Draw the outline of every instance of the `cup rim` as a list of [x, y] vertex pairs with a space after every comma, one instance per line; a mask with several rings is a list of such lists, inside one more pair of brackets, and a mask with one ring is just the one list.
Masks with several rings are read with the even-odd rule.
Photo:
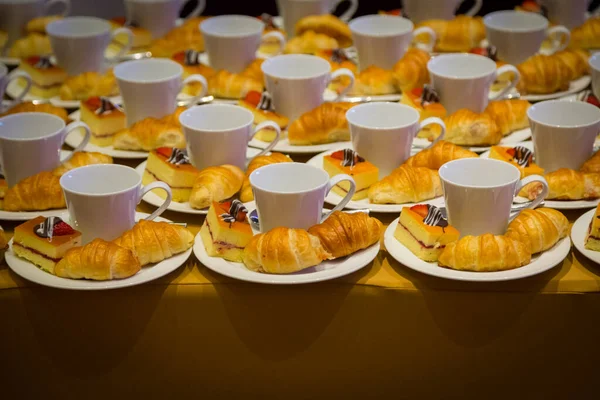
[[[329, 63], [324, 59], [320, 57], [314, 55], [304, 54], [284, 54], [278, 55], [268, 58], [262, 63], [261, 67], [261, 71], [267, 76], [279, 79], [292, 80], [302, 80], [311, 79], [326, 75], [331, 73], [331, 67]], [[284, 58], [288, 59], [313, 60], [321, 64], [325, 68], [324, 72], [310, 75], [302, 76], [288, 76], [280, 74], [276, 74], [265, 70], [265, 69], [278, 60], [280, 60]]]
[[[139, 84], [154, 84], [168, 81], [178, 77], [181, 79], [183, 72], [182, 66], [178, 63], [169, 59], [163, 58], [148, 58], [150, 59], [134, 60], [127, 61], [117, 64], [113, 69], [114, 76], [121, 81]], [[127, 77], [123, 77], [122, 74], [124, 69], [137, 64], [152, 64], [160, 64], [172, 66], [177, 68], [178, 72], [172, 75], [161, 78], [149, 80], [139, 79]]]
[[67, 125], [62, 119], [55, 115], [43, 112], [22, 112], [20, 113], [10, 114], [0, 118], [0, 122], [9, 120], [14, 119], [19, 119], [35, 117], [46, 118], [53, 120], [61, 124], [61, 128], [47, 135], [34, 138], [14, 137], [16, 138], [7, 138], [1, 135], [0, 136], [0, 140], [5, 140], [19, 142], [28, 142], [41, 140], [59, 135], [63, 131]]
[[[240, 106], [232, 104], [207, 104], [205, 105], [197, 105], [184, 110], [179, 116], [179, 123], [185, 128], [194, 131], [213, 132], [213, 133], [238, 130], [246, 127], [252, 125], [255, 116], [248, 110]], [[192, 114], [198, 111], [209, 110], [218, 108], [225, 109], [236, 110], [233, 112], [243, 112], [248, 118], [248, 122], [245, 123], [238, 126], [234, 126], [223, 129], [218, 129], [200, 128], [192, 126], [188, 121], [187, 124], [184, 120], [188, 115], [190, 119]]]
[[[360, 128], [381, 131], [391, 131], [404, 128], [411, 126], [420, 121], [420, 115], [417, 110], [404, 104], [389, 102], [371, 102], [359, 104], [353, 107], [348, 110], [345, 115], [348, 122], [350, 124]], [[414, 121], [408, 123], [386, 127], [377, 127], [365, 125], [352, 120], [353, 116], [362, 109], [376, 108], [378, 107], [384, 107], [402, 109], [412, 113], [414, 117]]]
[[[486, 15], [483, 20], [485, 27], [491, 29], [504, 32], [533, 32], [548, 29], [549, 23], [545, 17], [536, 13], [512, 10], [501, 10], [499, 11], [491, 12]], [[492, 20], [494, 17], [500, 15], [519, 15], [527, 18], [531, 18], [531, 22], [527, 26], [516, 28], [511, 28], [502, 26], [494, 25]], [[535, 27], [530, 24], [535, 22], [539, 23]]]
[[[217, 37], [236, 38], [246, 37], [259, 34], [264, 30], [265, 24], [260, 19], [238, 14], [230, 14], [228, 15], [221, 15], [210, 18], [203, 21], [198, 25], [198, 29], [204, 34]], [[243, 20], [256, 25], [255, 32], [226, 33], [210, 31], [207, 27], [210, 28], [212, 24], [216, 23], [221, 20], [231, 20], [230, 23], [232, 23], [236, 20]]]
[[[450, 161], [441, 166], [439, 170], [439, 176], [442, 181], [455, 186], [473, 189], [487, 189], [503, 187], [512, 184], [514, 184], [521, 180], [521, 175], [518, 169], [513, 165], [504, 161], [496, 160], [488, 158], [464, 158]], [[498, 185], [469, 185], [455, 182], [442, 175], [448, 168], [454, 164], [473, 163], [488, 163], [495, 164], [503, 168], [511, 169], [515, 173], [515, 178], [509, 182]]]
[[[353, 34], [365, 36], [376, 37], [393, 37], [403, 35], [412, 32], [414, 28], [413, 22], [406, 18], [399, 16], [391, 15], [371, 14], [358, 17], [351, 20], [348, 24], [348, 26]], [[385, 20], [407, 23], [406, 29], [399, 30], [398, 32], [392, 33], [385, 33], [367, 32], [363, 30], [357, 29], [356, 25], [362, 22], [369, 20]], [[401, 27], [399, 24], [399, 28]]]
[[[65, 38], [85, 38], [94, 37], [103, 34], [110, 33], [111, 29], [110, 23], [100, 18], [88, 16], [70, 16], [59, 20], [53, 21], [47, 25], [46, 30], [47, 34], [52, 37]], [[61, 25], [67, 24], [71, 21], [87, 21], [91, 23], [101, 24], [104, 28], [102, 32], [92, 31], [83, 31], [76, 34], [67, 34], [59, 32], [54, 31], [55, 28]]]
[[[330, 179], [329, 175], [323, 170], [314, 166], [305, 163], [294, 162], [290, 163], [279, 163], [267, 165], [257, 169], [250, 174], [248, 178], [252, 188], [256, 188], [262, 191], [282, 195], [296, 195], [302, 193], [310, 192], [321, 188], [327, 185]], [[303, 168], [309, 168], [313, 170], [318, 172], [324, 179], [323, 183], [311, 188], [302, 190], [292, 191], [281, 191], [269, 189], [257, 185], [253, 182], [257, 174], [260, 173], [259, 170], [263, 170], [263, 173], [265, 168], [271, 169], [278, 168], [288, 168], [299, 165]]]
[[[591, 68], [597, 71], [600, 71], [600, 52], [598, 52], [591, 55], [588, 60], [588, 63]], [[594, 63], [597, 63], [595, 66]]]
[[[427, 63], [427, 67], [430, 74], [436, 75], [447, 79], [462, 80], [469, 80], [487, 77], [488, 76], [496, 71], [497, 69], [496, 63], [490, 59], [481, 55], [465, 53], [454, 53], [450, 54], [441, 54], [431, 58]], [[473, 60], [478, 60], [488, 64], [490, 67], [490, 71], [479, 74], [474, 74], [470, 76], [457, 76], [455, 75], [437, 72], [432, 70], [432, 66], [441, 61], [438, 60], [450, 59], [451, 58], [470, 58]]]
[[[95, 197], [103, 197], [112, 196], [124, 193], [142, 185], [142, 178], [133, 168], [119, 164], [94, 164], [76, 168], [68, 171], [60, 177], [59, 183], [63, 191], [82, 196]], [[67, 181], [67, 177], [74, 173], [78, 174], [91, 169], [100, 169], [98, 168], [108, 169], [118, 169], [129, 172], [132, 171], [137, 175], [137, 184], [121, 190], [105, 193], [89, 193], [71, 189], [64, 186]]]
[[[534, 122], [539, 125], [552, 128], [557, 128], [574, 129], [588, 127], [595, 125], [600, 123], [600, 112], [597, 107], [593, 105], [586, 102], [580, 101], [549, 100], [533, 104], [528, 108], [527, 112], [527, 116], [529, 120]], [[584, 123], [573, 125], [567, 125], [553, 124], [541, 121], [530, 114], [538, 108], [542, 107], [546, 104], [551, 104], [558, 104], [564, 106], [563, 102], [564, 103], [572, 103], [568, 106], [573, 106], [575, 103], [575, 107], [586, 108], [592, 110], [598, 114], [596, 120], [592, 122], [588, 123]]]

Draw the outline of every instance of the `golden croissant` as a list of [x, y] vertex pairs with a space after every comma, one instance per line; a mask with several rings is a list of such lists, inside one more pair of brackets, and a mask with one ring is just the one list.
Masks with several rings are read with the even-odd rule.
[[197, 209], [201, 209], [209, 207], [213, 201], [222, 201], [228, 199], [237, 193], [241, 188], [244, 177], [244, 172], [238, 167], [231, 165], [223, 165], [205, 168], [199, 172], [193, 185], [189, 200], [190, 206]]
[[85, 100], [91, 97], [109, 97], [119, 95], [119, 90], [116, 79], [111, 70], [106, 73], [102, 74], [95, 72], [87, 72], [71, 77], [67, 78], [60, 88], [59, 95], [62, 100]]
[[301, 36], [304, 32], [311, 31], [328, 36], [337, 40], [339, 47], [348, 47], [352, 45], [352, 34], [348, 25], [337, 17], [331, 14], [324, 14], [320, 15], [310, 15], [303, 18], [298, 21], [295, 26], [295, 36]]
[[3, 205], [5, 211], [36, 211], [65, 208], [66, 204], [60, 184], [60, 177], [49, 171], [44, 171], [22, 180], [6, 191]]
[[224, 70], [219, 71], [208, 79], [208, 90], [209, 94], [219, 98], [238, 99], [244, 98], [249, 92], [253, 91], [262, 92], [264, 87], [263, 82], [250, 77], [239, 74], [235, 74]]
[[395, 84], [395, 80], [392, 72], [373, 65], [363, 70], [356, 76], [354, 84], [349, 93], [351, 95], [383, 95], [397, 93], [397, 90]]
[[116, 133], [114, 137], [113, 146], [116, 149], [126, 150], [149, 151], [162, 147], [181, 148], [185, 148], [185, 137], [179, 125], [154, 118], [149, 117], [135, 123], [130, 127]]
[[35, 56], [39, 56], [48, 55], [52, 53], [51, 45], [48, 36], [36, 33], [32, 33], [22, 38], [18, 39], [13, 43], [8, 52], [8, 57], [24, 59]]
[[502, 135], [505, 136], [515, 131], [529, 127], [529, 122], [527, 114], [527, 111], [531, 105], [528, 101], [517, 99], [515, 100], [505, 100], [491, 101], [484, 112], [487, 114], [494, 120]]
[[552, 55], [548, 56], [546, 55], [538, 54], [531, 57], [524, 62], [518, 65], [517, 68], [522, 76], [517, 87], [522, 94], [526, 93], [535, 94], [548, 94], [569, 89], [571, 72], [566, 64], [559, 58]]
[[[416, 28], [424, 26], [429, 27], [436, 33], [437, 39], [434, 50], [438, 52], [468, 52], [473, 48], [478, 47], [486, 35], [484, 23], [482, 17], [472, 17], [463, 15], [459, 15], [452, 20], [447, 21], [441, 20], [426, 20], [416, 25]], [[416, 40], [419, 42], [425, 42], [425, 34], [417, 36]]]
[[350, 140], [350, 134], [347, 120], [346, 119], [346, 112], [357, 104], [341, 102], [343, 103], [324, 103], [316, 108], [301, 115], [298, 119], [291, 123], [288, 129], [288, 138], [291, 145], [308, 145], [328, 143]]
[[459, 145], [474, 146], [486, 146], [498, 144], [502, 138], [502, 134], [496, 123], [488, 114], [484, 113], [479, 114], [467, 109], [460, 109], [444, 119], [446, 127], [446, 132], [444, 139], [449, 142]]
[[254, 198], [251, 185], [249, 181], [249, 177], [252, 172], [264, 166], [272, 164], [281, 163], [293, 162], [293, 160], [286, 155], [274, 152], [269, 155], [265, 155], [256, 157], [249, 163], [246, 173], [246, 175], [243, 181], [240, 193], [240, 200], [244, 203], [249, 202], [254, 200]]
[[573, 48], [586, 49], [596, 49], [600, 48], [600, 17], [594, 17], [589, 19], [582, 25], [573, 29], [572, 28], [569, 46]]
[[382, 224], [378, 219], [371, 217], [364, 213], [358, 213], [350, 214], [339, 211], [334, 211], [323, 223], [308, 228], [308, 233], [318, 237], [326, 252], [330, 253], [335, 258], [340, 258], [354, 253], [359, 250], [366, 248], [378, 242], [380, 239], [382, 231]]
[[527, 249], [531, 254], [535, 254], [551, 248], [561, 239], [567, 235], [569, 226], [568, 219], [560, 212], [556, 210], [548, 208], [540, 208], [536, 210], [525, 209], [509, 224], [506, 235], [524, 243]]
[[568, 49], [553, 54], [553, 56], [561, 60], [567, 67], [569, 71], [569, 80], [575, 80], [580, 78], [585, 75], [589, 74], [590, 70], [589, 63], [589, 59], [590, 55], [587, 51], [579, 49]]
[[209, 17], [195, 17], [186, 19], [182, 25], [169, 31], [165, 36], [154, 41], [149, 49], [153, 57], [164, 57], [169, 58], [176, 54], [189, 49], [200, 52], [204, 52], [204, 41], [203, 36], [199, 28], [199, 24]]
[[456, 242], [448, 243], [438, 259], [439, 266], [447, 267], [452, 269], [481, 272], [486, 272], [507, 270], [517, 268], [529, 264], [531, 260], [531, 254], [523, 243], [513, 238], [506, 236], [495, 236], [491, 234], [486, 234], [479, 236], [466, 236], [460, 239]]
[[104, 154], [96, 152], [85, 152], [81, 151], [79, 152], [75, 152], [71, 158], [71, 159], [65, 162], [58, 167], [53, 170], [54, 175], [61, 176], [68, 171], [79, 167], [96, 164], [112, 164], [113, 160], [111, 156]]
[[46, 34], [46, 26], [50, 23], [64, 18], [60, 15], [44, 15], [46, 16], [37, 17], [32, 19], [27, 22], [25, 29], [27, 33], [36, 33], [44, 35]]
[[82, 247], [76, 247], [67, 251], [65, 255], [56, 265], [54, 269], [54, 274], [60, 277], [75, 279], [103, 280], [122, 279], [135, 275], [141, 268], [140, 263], [131, 250], [124, 248], [113, 243], [98, 238]]
[[253, 271], [277, 274], [283, 274], [296, 272], [320, 264], [323, 260], [330, 259], [331, 255], [324, 249], [318, 238], [301, 229], [292, 229], [279, 227], [264, 233], [254, 236], [245, 248], [243, 254], [243, 261], [246, 267]]
[[592, 157], [585, 162], [584, 163], [580, 169], [581, 172], [591, 172], [600, 173], [600, 152], [596, 152]]
[[0, 113], [0, 117], [12, 114], [26, 112], [40, 112], [52, 114], [57, 116], [66, 122], [69, 120], [67, 111], [64, 108], [55, 106], [49, 103], [34, 104], [33, 102], [23, 102], [15, 105], [3, 113]]
[[468, 158], [475, 158], [479, 156], [473, 152], [451, 143], [441, 140], [430, 148], [421, 151], [408, 159], [403, 165], [410, 167], [423, 167], [435, 170], [437, 170], [444, 164], [455, 159]]
[[380, 204], [393, 204], [414, 203], [430, 199], [441, 196], [443, 193], [440, 179], [437, 171], [428, 168], [400, 166], [389, 175], [371, 186], [368, 191], [368, 197], [371, 203]]
[[417, 88], [423, 87], [425, 84], [429, 82], [429, 74], [427, 64], [431, 57], [428, 52], [414, 48], [410, 48], [404, 55], [393, 67], [393, 72], [397, 87], [403, 92], [407, 92]]
[[309, 30], [300, 35], [288, 40], [284, 49], [284, 53], [289, 54], [314, 54], [319, 51], [324, 50], [332, 50], [340, 47], [338, 41], [335, 39], [326, 35]]
[[[580, 172], [573, 170], [564, 168], [553, 172], [549, 173], [544, 176], [549, 186], [549, 192], [546, 199], [555, 200], [587, 200], [600, 198], [600, 173], [588, 173]], [[541, 191], [541, 183], [537, 182], [533, 182], [522, 188], [519, 195], [533, 200]]]
[[256, 58], [239, 74], [246, 77], [251, 78], [257, 81], [262, 82], [264, 81], [264, 74], [261, 67], [264, 59], [260, 58]]
[[124, 248], [131, 250], [138, 259], [141, 266], [162, 261], [175, 255], [186, 251], [193, 245], [194, 237], [190, 231], [184, 227], [165, 222], [160, 222], [140, 220], [133, 228], [125, 232], [118, 238], [112, 242]]

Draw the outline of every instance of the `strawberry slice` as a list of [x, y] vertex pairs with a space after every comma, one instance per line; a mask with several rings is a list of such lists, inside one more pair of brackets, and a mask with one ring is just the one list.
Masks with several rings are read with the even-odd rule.
[[85, 99], [85, 103], [90, 109], [95, 110], [101, 107], [102, 104], [101, 99], [100, 97], [96, 96], [92, 97], [91, 97], [86, 100]]
[[423, 92], [423, 88], [422, 87], [418, 87], [411, 90], [410, 93], [416, 97], [421, 97]]
[[63, 221], [60, 222], [54, 225], [52, 233], [53, 236], [59, 236], [70, 235], [76, 232], [75, 231], [70, 225], [69, 225]]
[[420, 204], [413, 206], [409, 209], [412, 211], [416, 213], [424, 218], [427, 216], [429, 210], [429, 206], [425, 204]]
[[598, 107], [600, 107], [600, 101], [593, 95], [589, 95], [586, 100], [587, 103], [594, 105]]
[[156, 152], [161, 155], [167, 158], [171, 157], [172, 153], [172, 148], [166, 147], [161, 147], [157, 149], [156, 148]]
[[183, 64], [185, 61], [185, 51], [183, 51], [178, 53], [177, 53], [174, 55], [172, 57], [173, 60], [181, 64]]
[[259, 104], [262, 95], [260, 92], [256, 91], [250, 91], [243, 100], [249, 103], [255, 107]]
[[340, 160], [344, 160], [344, 150], [338, 150], [340, 151], [336, 151], [330, 155], [334, 159]]
[[472, 54], [475, 54], [485, 56], [487, 57], [488, 56], [488, 52], [486, 48], [478, 47], [470, 50], [471, 55]]

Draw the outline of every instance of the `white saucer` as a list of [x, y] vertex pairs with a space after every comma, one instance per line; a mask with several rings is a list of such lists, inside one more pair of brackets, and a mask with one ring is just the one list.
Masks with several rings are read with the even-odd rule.
[[16, 67], [20, 64], [21, 60], [19, 58], [5, 57], [0, 57], [0, 63], [4, 64], [9, 67]]
[[570, 251], [571, 243], [568, 236], [560, 240], [555, 246], [539, 255], [532, 257], [531, 263], [522, 267], [504, 271], [490, 272], [483, 272], [461, 271], [441, 267], [436, 263], [432, 263], [426, 262], [420, 259], [394, 237], [394, 233], [398, 224], [398, 218], [389, 225], [384, 235], [384, 241], [386, 249], [391, 256], [403, 265], [419, 272], [429, 275], [447, 279], [463, 281], [482, 282], [502, 281], [520, 279], [539, 274], [552, 268], [562, 262], [568, 255]]
[[[526, 128], [514, 132], [502, 138], [498, 145], [501, 146], [509, 146], [513, 147], [522, 142], [531, 138], [532, 134], [530, 128]], [[415, 147], [425, 148], [431, 144], [431, 142], [424, 138], [418, 138], [418, 137], [414, 139], [413, 143]], [[471, 147], [468, 147], [469, 150], [474, 152], [479, 153], [485, 152], [490, 150], [491, 146], [475, 146]], [[462, 146], [466, 148], [468, 146]]]
[[[63, 289], [76, 290], [95, 290], [112, 289], [133, 286], [148, 282], [161, 277], [175, 270], [186, 262], [192, 252], [191, 248], [185, 252], [174, 256], [161, 262], [142, 267], [141, 271], [131, 277], [123, 279], [106, 281], [76, 280], [58, 277], [49, 273], [43, 271], [33, 264], [26, 260], [20, 258], [15, 255], [12, 250], [12, 239], [10, 242], [11, 246], [5, 255], [6, 261], [8, 265], [15, 273], [28, 280], [39, 284], [45, 286]], [[140, 219], [150, 215], [143, 213], [136, 212], [136, 219]], [[159, 221], [172, 222], [158, 216], [154, 221]], [[64, 220], [68, 221], [68, 213], [64, 212], [61, 216]]]
[[[112, 145], [104, 147], [89, 143], [82, 149], [87, 152], [98, 152], [115, 158], [130, 159], [146, 159], [149, 153], [145, 151], [115, 150]], [[83, 132], [78, 129], [69, 134], [64, 142], [69, 146], [75, 148], [80, 144], [83, 138]]]
[[[282, 137], [277, 144], [272, 150], [273, 151], [291, 154], [313, 154], [346, 147], [352, 147], [352, 142], [338, 142], [314, 145], [303, 145], [301, 146], [291, 145], [287, 137], [287, 135], [282, 132]], [[265, 142], [254, 138], [249, 142], [249, 146], [255, 147], [261, 149], [267, 148], [270, 144], [270, 142]]]
[[585, 241], [589, 226], [591, 221], [595, 214], [595, 209], [587, 212], [579, 217], [573, 225], [571, 229], [571, 238], [574, 245], [577, 249], [580, 252], [587, 258], [596, 263], [600, 264], [600, 252], [590, 250], [585, 248]]
[[[568, 90], [564, 91], [557, 92], [549, 94], [528, 94], [520, 96], [520, 99], [535, 102], [547, 100], [556, 99], [577, 93], [585, 89], [589, 85], [591, 81], [591, 77], [587, 75], [580, 78], [570, 82], [570, 86]], [[497, 94], [499, 91], [490, 91], [490, 98]], [[518, 92], [514, 89], [508, 94], [517, 94]]]
[[361, 103], [366, 102], [397, 102], [401, 100], [402, 94], [398, 93], [398, 94], [381, 95], [377, 95], [359, 96], [361, 95], [354, 96], [350, 95], [342, 97], [339, 101], [343, 102]]

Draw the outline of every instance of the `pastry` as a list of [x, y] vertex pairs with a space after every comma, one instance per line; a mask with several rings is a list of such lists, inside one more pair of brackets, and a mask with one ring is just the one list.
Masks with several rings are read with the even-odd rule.
[[68, 250], [74, 247], [81, 245], [81, 233], [75, 230], [65, 222], [58, 217], [47, 217], [40, 216], [15, 227], [12, 249], [16, 255], [29, 261], [38, 266], [43, 270], [50, 273], [55, 273], [55, 266], [65, 255]]
[[570, 79], [571, 73], [568, 66], [559, 58], [551, 55], [549, 56], [540, 54], [536, 54], [517, 66], [521, 76], [517, 88], [521, 94], [546, 94], [568, 90], [570, 85]]
[[393, 94], [398, 92], [395, 85], [395, 80], [392, 72], [373, 65], [363, 70], [356, 76], [354, 84], [350, 90], [349, 95], [359, 96], [370, 95], [380, 95]]
[[[359, 200], [367, 197], [368, 190], [372, 185], [378, 181], [378, 176], [379, 172], [378, 168], [368, 161], [361, 157], [356, 152], [351, 149], [344, 149], [332, 153], [323, 157], [323, 169], [332, 177], [341, 174], [351, 175], [355, 182], [356, 191], [351, 200]], [[344, 198], [348, 194], [350, 183], [347, 181], [342, 181], [331, 189]]]
[[[271, 96], [265, 91], [261, 93], [256, 91], [250, 91], [243, 99], [239, 101], [239, 105], [252, 112], [254, 116], [254, 124], [257, 125], [266, 121], [273, 121], [283, 130], [288, 126], [289, 120], [288, 118], [273, 111], [272, 108]], [[267, 142], [272, 142], [276, 136], [276, 131], [269, 127], [259, 130], [254, 137], [259, 140]]]
[[437, 171], [428, 168], [400, 166], [389, 175], [378, 182], [372, 185], [368, 191], [368, 197], [371, 203], [378, 204], [392, 204], [415, 203], [441, 196], [443, 193], [440, 179]]
[[[129, 29], [132, 33], [133, 40], [131, 44], [131, 50], [135, 52], [141, 50], [148, 48], [152, 42], [152, 35], [150, 31], [140, 27], [135, 23], [127, 21], [125, 17], [117, 17], [110, 20], [109, 21], [113, 30], [123, 27]], [[114, 42], [123, 47], [127, 45], [128, 41], [128, 36], [123, 34], [124, 35], [118, 35], [113, 38], [113, 42]]]
[[62, 15], [48, 15], [44, 16], [38, 17], [32, 19], [28, 21], [26, 25], [25, 30], [28, 34], [35, 33], [45, 35], [46, 33], [46, 28], [49, 23], [63, 19]]
[[478, 114], [467, 109], [460, 109], [444, 119], [446, 127], [446, 133], [444, 139], [449, 142], [459, 145], [474, 146], [486, 146], [498, 144], [502, 138], [502, 134], [500, 130], [492, 117], [485, 113]]
[[288, 132], [288, 138], [291, 145], [308, 145], [328, 143], [350, 140], [350, 134], [347, 120], [346, 119], [346, 112], [356, 104], [355, 103], [324, 103], [314, 109], [303, 114], [289, 125]]
[[231, 73], [225, 70], [221, 70], [208, 79], [209, 94], [219, 98], [238, 99], [243, 99], [250, 91], [262, 92], [264, 87], [263, 82], [238, 74]]
[[297, 37], [308, 31], [312, 31], [318, 34], [323, 34], [336, 39], [340, 47], [348, 47], [352, 45], [352, 34], [348, 25], [337, 17], [330, 14], [324, 14], [320, 15], [312, 15], [304, 17], [297, 22], [295, 26], [295, 33]]
[[[549, 192], [545, 199], [552, 200], [587, 200], [600, 198], [600, 173], [586, 173], [564, 168], [553, 172], [549, 173], [544, 176], [549, 186]], [[519, 195], [530, 199], [531, 200], [535, 199], [541, 190], [541, 183], [536, 182], [527, 185], [520, 191]]]
[[121, 130], [114, 135], [113, 147], [116, 149], [126, 150], [149, 151], [162, 147], [185, 148], [185, 137], [180, 127], [172, 123], [159, 119], [149, 117], [135, 123], [127, 129]]
[[585, 244], [585, 248], [591, 250], [596, 251], [600, 251], [600, 205], [598, 205], [589, 225], [588, 231], [586, 235]]
[[267, 13], [263, 13], [259, 18], [265, 25], [265, 28], [263, 32], [263, 38], [259, 47], [258, 52], [271, 56], [277, 55], [281, 51], [280, 46], [280, 41], [276, 38], [264, 38], [264, 34], [265, 35], [271, 32], [280, 32], [285, 38], [285, 31], [277, 27], [277, 26], [274, 22], [274, 17]]
[[270, 153], [272, 154], [255, 157], [251, 160], [246, 171], [246, 175], [243, 181], [242, 186], [240, 192], [240, 200], [245, 203], [248, 202], [253, 201], [254, 199], [252, 187], [249, 181], [249, 177], [252, 172], [264, 166], [272, 164], [281, 163], [294, 162], [291, 158], [283, 154], [275, 152]]
[[504, 236], [495, 236], [491, 234], [486, 234], [479, 236], [466, 236], [457, 241], [448, 244], [439, 257], [438, 261], [440, 266], [458, 270], [481, 272], [486, 272], [507, 270], [517, 268], [529, 264], [531, 260], [531, 254], [523, 243], [510, 237]]
[[59, 95], [62, 100], [85, 100], [90, 97], [97, 96], [111, 97], [119, 94], [119, 90], [116, 79], [111, 70], [104, 74], [100, 74], [95, 72], [86, 72], [82, 74], [68, 78], [60, 88]]
[[395, 64], [392, 70], [395, 78], [398, 89], [404, 93], [416, 88], [422, 87], [429, 82], [429, 74], [427, 64], [431, 56], [425, 51], [414, 48], [412, 48], [407, 50], [403, 57]]
[[[436, 33], [437, 39], [434, 49], [437, 52], [467, 52], [471, 49], [479, 45], [486, 35], [484, 23], [482, 17], [473, 17], [462, 15], [458, 15], [452, 20], [447, 21], [441, 20], [430, 20], [424, 21], [416, 25], [417, 28], [424, 26], [430, 27]], [[417, 42], [425, 43], [429, 40], [429, 36], [423, 34], [416, 37]]]
[[0, 263], [4, 262], [5, 257], [5, 253], [9, 246], [8, 241], [5, 234], [1, 226], [0, 229]]
[[[142, 180], [143, 185], [147, 185], [152, 182], [159, 181], [165, 182], [171, 188], [172, 196], [172, 200], [176, 202], [188, 202], [193, 184], [199, 172], [196, 168], [192, 166], [185, 150], [174, 148], [162, 147], [150, 152]], [[166, 198], [166, 192], [157, 189], [154, 193], [163, 198]]]
[[594, 17], [586, 20], [584, 24], [571, 30], [571, 36], [569, 46], [573, 48], [584, 49], [596, 49], [600, 48], [600, 17]]
[[8, 50], [8, 57], [24, 59], [35, 56], [41, 56], [48, 55], [52, 53], [51, 45], [48, 36], [42, 35], [37, 33], [33, 33], [16, 40]]
[[560, 59], [568, 67], [569, 73], [569, 80], [575, 80], [580, 78], [585, 75], [588, 75], [590, 71], [589, 62], [588, 62], [590, 55], [587, 51], [579, 49], [574, 49], [570, 50], [564, 50], [553, 54], [553, 57]]
[[154, 57], [162, 57], [169, 58], [178, 53], [190, 49], [200, 52], [204, 52], [204, 41], [203, 36], [199, 28], [200, 23], [208, 17], [194, 17], [192, 18], [187, 18], [181, 26], [173, 29], [163, 37], [153, 41], [149, 49]]
[[237, 193], [241, 188], [244, 177], [244, 172], [238, 167], [231, 165], [224, 165], [205, 168], [199, 172], [193, 185], [189, 200], [189, 203], [192, 208], [201, 209], [209, 207], [212, 203], [227, 200]]
[[[28, 93], [32, 95], [44, 98], [51, 98], [58, 95], [61, 86], [67, 78], [67, 73], [61, 68], [52, 64], [48, 56], [35, 56], [24, 59], [20, 64], [19, 68], [30, 76], [32, 84]], [[23, 84], [26, 82], [22, 80]]]
[[426, 86], [417, 88], [404, 92], [400, 101], [401, 104], [407, 105], [419, 111], [421, 121], [427, 118], [433, 117], [444, 118], [447, 114], [445, 107], [441, 104], [438, 96], [431, 86], [425, 85]]
[[69, 250], [57, 264], [54, 270], [55, 275], [65, 278], [74, 279], [85, 279], [103, 281], [103, 280], [122, 279], [135, 275], [141, 268], [138, 260], [131, 250], [126, 249], [115, 244], [98, 238], [82, 247], [76, 247]]
[[530, 254], [535, 254], [549, 249], [555, 245], [558, 241], [567, 235], [569, 226], [569, 222], [565, 216], [560, 212], [556, 210], [548, 208], [540, 208], [535, 210], [527, 209], [521, 211], [517, 217], [509, 224], [506, 235], [523, 243]]
[[321, 244], [327, 253], [331, 254], [333, 258], [345, 257], [379, 242], [383, 229], [382, 224], [378, 219], [371, 217], [367, 214], [362, 212], [350, 214], [339, 211], [334, 211], [323, 223], [308, 228], [308, 233], [315, 236], [320, 240]]
[[[174, 54], [171, 58], [183, 67], [183, 74], [182, 78], [186, 78], [194, 74], [198, 74], [203, 76], [207, 79], [214, 75], [216, 71], [210, 67], [201, 63], [199, 57], [200, 53], [192, 49], [187, 49], [187, 50]], [[203, 88], [201, 82], [191, 82], [183, 88], [183, 93], [193, 96], [200, 94]]]
[[125, 232], [118, 238], [112, 241], [115, 244], [124, 248], [132, 251], [139, 261], [140, 265], [144, 266], [151, 263], [157, 263], [187, 250], [193, 245], [194, 237], [188, 229], [182, 226], [166, 222], [159, 222], [144, 220], [142, 219], [129, 230]]
[[593, 154], [591, 158], [584, 162], [584, 163], [580, 169], [581, 172], [591, 172], [600, 173], [600, 152], [597, 151], [597, 152]]
[[321, 244], [319, 238], [310, 234], [306, 231], [301, 229], [291, 229], [283, 227], [273, 228], [268, 232], [257, 235], [252, 238], [244, 250], [243, 255], [243, 262], [248, 269], [254, 271], [275, 274], [284, 274], [296, 272], [319, 264], [324, 260], [332, 258], [331, 254], [326, 251]]
[[264, 74], [261, 67], [264, 59], [260, 58], [256, 58], [249, 64], [246, 67], [240, 74], [240, 75], [251, 78], [258, 81], [263, 82], [264, 80]]
[[96, 152], [89, 152], [79, 151], [75, 152], [69, 160], [63, 163], [52, 171], [53, 174], [59, 177], [68, 171], [76, 168], [89, 165], [100, 164], [112, 164], [113, 160], [111, 156], [104, 154]]
[[533, 162], [533, 155], [532, 151], [522, 146], [512, 147], [492, 146], [490, 152], [489, 158], [509, 162], [519, 169], [522, 178], [532, 175], [543, 175], [544, 171], [543, 169]]
[[3, 206], [5, 211], [36, 211], [66, 208], [66, 204], [59, 181], [60, 177], [48, 171], [44, 171], [22, 180], [12, 187], [7, 190], [4, 199]]
[[80, 117], [81, 121], [87, 124], [92, 132], [90, 143], [100, 146], [108, 146], [112, 144], [114, 136], [117, 132], [125, 129], [127, 125], [124, 111], [119, 107], [114, 104], [107, 97], [91, 97], [86, 100], [81, 102], [80, 113]]
[[[330, 63], [331, 71], [335, 71], [341, 68], [345, 68], [351, 71], [356, 76], [358, 73], [358, 66], [349, 56], [346, 50], [340, 48], [336, 49], [332, 49], [318, 50], [315, 55], [325, 59]], [[333, 91], [339, 94], [349, 86], [351, 82], [350, 77], [343, 75], [332, 80], [329, 84], [328, 88]]]
[[55, 106], [49, 103], [44, 103], [36, 104], [32, 102], [23, 102], [15, 105], [0, 115], [0, 117], [12, 114], [26, 112], [40, 112], [52, 114], [57, 116], [67, 123], [69, 119], [67, 111], [64, 108]]
[[294, 37], [287, 42], [284, 49], [284, 53], [289, 54], [314, 54], [322, 50], [332, 50], [340, 47], [337, 40], [324, 34], [316, 33], [310, 30], [303, 33], [302, 35]]
[[412, 156], [402, 165], [410, 167], [423, 167], [435, 170], [437, 170], [444, 164], [450, 161], [463, 158], [475, 158], [479, 156], [477, 154], [461, 147], [445, 141], [441, 140], [428, 149], [422, 150], [413, 156]]
[[8, 189], [8, 185], [6, 180], [2, 177], [0, 180], [0, 209], [4, 209], [4, 200], [6, 193]]
[[420, 204], [402, 210], [397, 227], [393, 236], [416, 256], [421, 259], [428, 262], [436, 262], [438, 258], [447, 245], [459, 239], [459, 232], [452, 226], [448, 222], [443, 216], [439, 208], [431, 205]]
[[516, 99], [517, 100], [505, 100], [491, 101], [488, 105], [484, 112], [488, 114], [494, 120], [502, 135], [505, 136], [515, 131], [529, 127], [529, 122], [527, 114], [527, 111], [531, 105], [528, 101]]
[[252, 229], [247, 220], [247, 210], [239, 200], [232, 200], [234, 201], [221, 203], [213, 202], [210, 208], [200, 231], [200, 235], [208, 255], [212, 257], [220, 257], [232, 262], [242, 262], [242, 257], [244, 249], [253, 237]]

